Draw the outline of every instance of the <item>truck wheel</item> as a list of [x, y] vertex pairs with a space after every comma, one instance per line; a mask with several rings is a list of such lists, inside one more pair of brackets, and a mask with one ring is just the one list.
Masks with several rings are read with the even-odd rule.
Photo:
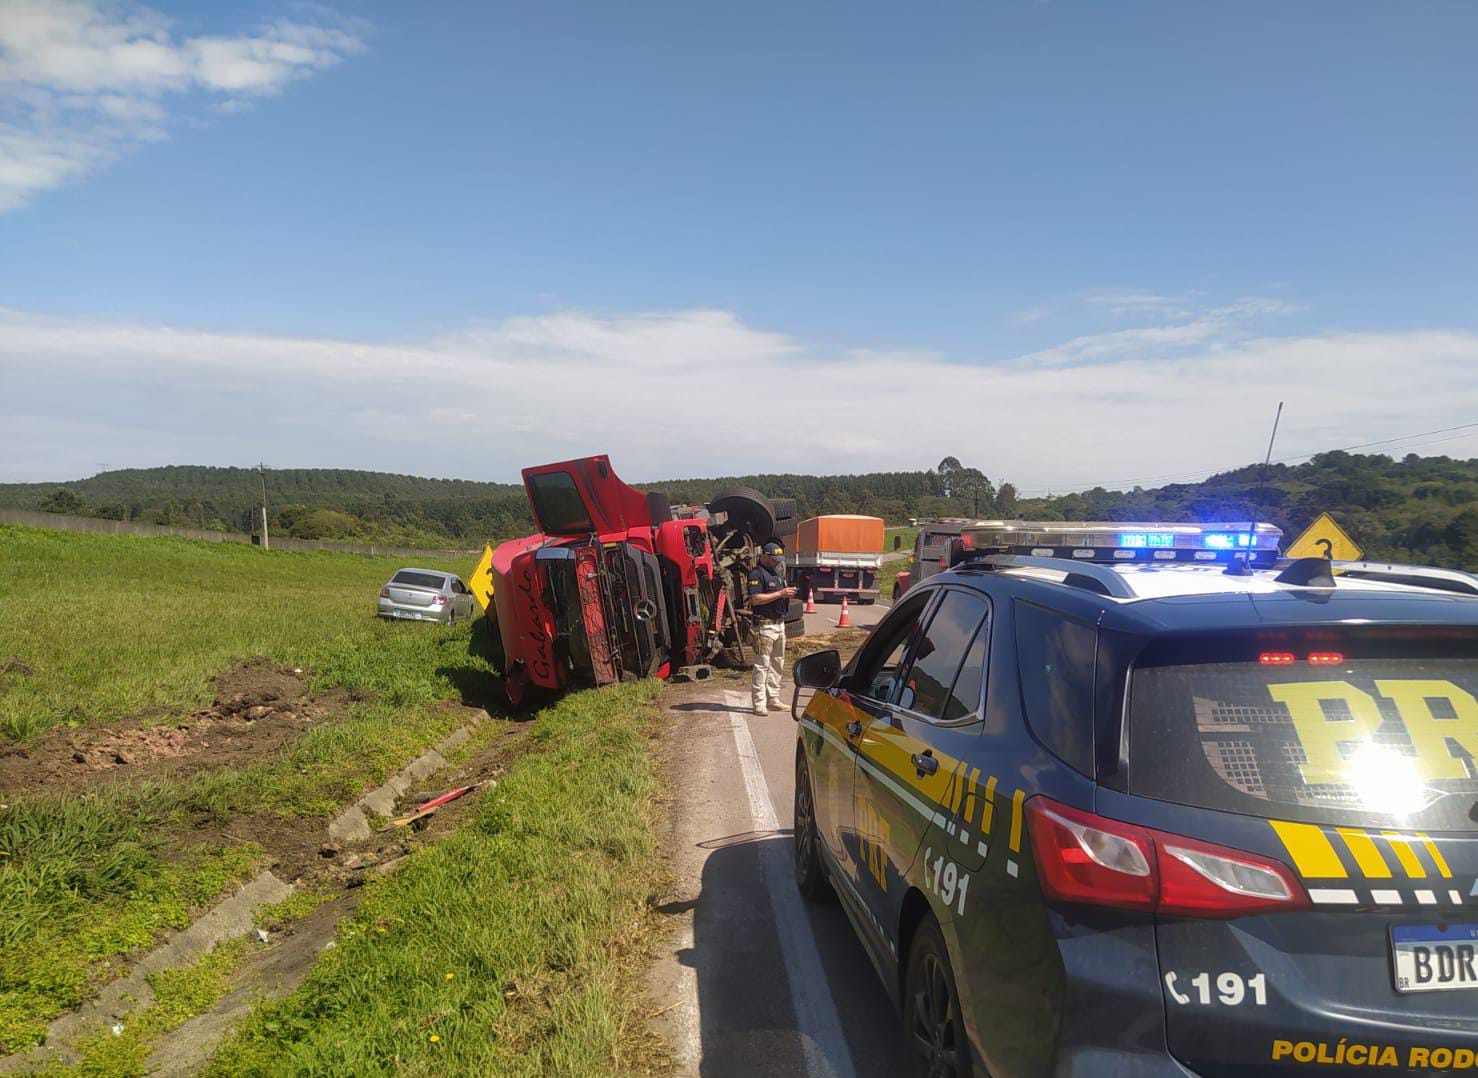
[[793, 621], [787, 621], [785, 625], [785, 632], [787, 641], [800, 638], [805, 635], [805, 627], [804, 614]]
[[793, 518], [797, 515], [798, 505], [797, 500], [792, 498], [772, 498], [770, 500], [777, 522], [789, 518]]
[[747, 534], [754, 542], [763, 542], [775, 534], [775, 513], [767, 497], [750, 487], [732, 487], [720, 490], [707, 506], [710, 514], [727, 513], [727, 523], [715, 529], [724, 534], [737, 531]]
[[790, 536], [796, 533], [798, 529], [798, 523], [793, 517], [778, 520], [774, 526], [772, 535], [777, 538], [781, 538]]

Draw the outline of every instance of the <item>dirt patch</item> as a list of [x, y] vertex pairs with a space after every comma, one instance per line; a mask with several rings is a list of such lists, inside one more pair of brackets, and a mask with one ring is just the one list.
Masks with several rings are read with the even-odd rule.
[[810, 634], [786, 642], [786, 658], [792, 660], [821, 650], [836, 649], [840, 651], [844, 662], [857, 650], [870, 634], [870, 630], [863, 628], [842, 628], [826, 633]]
[[[321, 818], [284, 817], [268, 814], [242, 814], [220, 822], [206, 822], [172, 833], [167, 847], [177, 856], [194, 844], [254, 843], [266, 853], [261, 866], [299, 889], [332, 891], [356, 889], [376, 872], [397, 861], [417, 846], [448, 833], [473, 810], [492, 785], [529, 746], [527, 726], [507, 724], [489, 744], [436, 774], [424, 788], [412, 791], [396, 805], [396, 814], [409, 813], [422, 803], [455, 788], [482, 782], [478, 789], [442, 807], [413, 825], [374, 831], [370, 838], [355, 843], [331, 839]], [[471, 722], [480, 721], [472, 709], [465, 709]]]
[[25, 796], [59, 784], [73, 788], [108, 779], [130, 779], [182, 775], [208, 767], [223, 767], [270, 758], [292, 743], [312, 724], [339, 716], [353, 698], [341, 689], [310, 695], [303, 671], [258, 658], [236, 664], [212, 680], [213, 700], [209, 706], [183, 716], [137, 719], [109, 726], [71, 730], [55, 727], [31, 743], [0, 748], [0, 790], [7, 796]]
[[0, 664], [0, 675], [13, 675], [28, 676], [34, 673], [34, 667], [17, 657], [10, 657]]

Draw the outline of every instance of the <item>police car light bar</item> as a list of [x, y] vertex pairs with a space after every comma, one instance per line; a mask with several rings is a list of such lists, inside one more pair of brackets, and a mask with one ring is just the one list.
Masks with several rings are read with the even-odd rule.
[[1233, 522], [1202, 525], [1164, 522], [1144, 523], [1100, 522], [978, 521], [962, 529], [960, 545], [952, 564], [983, 554], [1007, 553], [1102, 563], [1162, 563], [1166, 562], [1219, 563], [1246, 562], [1255, 567], [1271, 567], [1277, 560], [1282, 530], [1267, 523]]

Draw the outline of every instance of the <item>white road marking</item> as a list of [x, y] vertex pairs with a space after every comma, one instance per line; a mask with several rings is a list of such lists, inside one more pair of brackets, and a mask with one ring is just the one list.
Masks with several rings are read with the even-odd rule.
[[[855, 1078], [852, 1061], [804, 908], [794, 885], [786, 847], [780, 842], [764, 842], [758, 847], [762, 871], [771, 903], [808, 1073], [813, 1078]], [[755, 832], [778, 831], [779, 825], [745, 715], [731, 713], [729, 717], [751, 810]]]

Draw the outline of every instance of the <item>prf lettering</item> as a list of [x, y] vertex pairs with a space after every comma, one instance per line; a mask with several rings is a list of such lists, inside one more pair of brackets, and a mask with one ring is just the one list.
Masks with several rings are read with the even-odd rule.
[[[1376, 698], [1346, 681], [1322, 681], [1269, 685], [1270, 696], [1288, 708], [1308, 762], [1300, 767], [1306, 784], [1337, 784], [1347, 781], [1347, 766], [1339, 745], [1373, 740], [1382, 720]], [[1374, 683], [1380, 694], [1393, 702], [1415, 748], [1421, 776], [1428, 781], [1459, 780], [1469, 777], [1466, 762], [1448, 750], [1448, 740], [1457, 741], [1468, 755], [1478, 760], [1478, 698], [1448, 680], [1379, 680]], [[1456, 718], [1438, 718], [1433, 714], [1430, 703], [1434, 698], [1448, 702]], [[1332, 721], [1325, 712], [1324, 703], [1343, 703], [1350, 717]]]

